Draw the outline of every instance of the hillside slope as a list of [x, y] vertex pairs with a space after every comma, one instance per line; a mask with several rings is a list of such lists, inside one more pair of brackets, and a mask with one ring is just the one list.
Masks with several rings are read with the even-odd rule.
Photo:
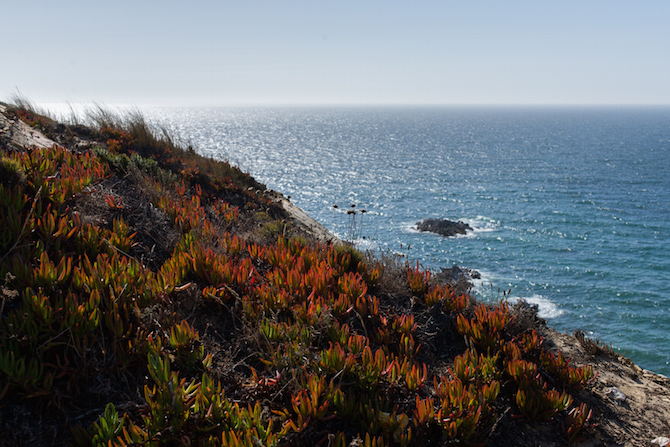
[[[58, 124], [28, 108], [2, 107], [0, 115], [0, 255], [0, 445], [371, 445], [632, 445], [649, 445], [655, 437], [670, 436], [670, 385], [668, 379], [644, 370], [596, 342], [551, 331], [528, 305], [480, 304], [467, 295], [467, 283], [448, 283], [397, 257], [371, 258], [336, 240], [327, 230], [281, 196], [230, 165], [202, 157], [152, 130], [139, 116], [122, 119], [100, 112], [90, 126]], [[612, 386], [627, 395], [623, 403], [613, 400]]]

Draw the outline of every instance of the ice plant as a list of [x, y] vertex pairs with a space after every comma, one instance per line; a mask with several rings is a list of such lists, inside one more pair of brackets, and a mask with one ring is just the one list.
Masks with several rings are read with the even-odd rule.
[[407, 268], [407, 275], [410, 287], [413, 292], [418, 295], [422, 295], [427, 289], [428, 285], [431, 275], [431, 271], [420, 271], [418, 260], [415, 268], [411, 268], [408, 263]]

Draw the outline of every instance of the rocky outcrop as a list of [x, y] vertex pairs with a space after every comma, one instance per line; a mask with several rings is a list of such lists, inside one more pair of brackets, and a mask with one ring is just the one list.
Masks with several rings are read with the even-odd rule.
[[475, 279], [479, 279], [482, 277], [478, 271], [458, 266], [459, 265], [454, 265], [450, 268], [446, 268], [442, 267], [439, 272], [435, 274], [436, 278], [444, 279], [445, 282], [456, 282], [462, 279], [469, 280]]
[[449, 285], [457, 295], [469, 293], [474, 285], [472, 280], [480, 279], [481, 275], [478, 271], [454, 265], [450, 268], [446, 268], [442, 267], [439, 272], [437, 272], [433, 275], [433, 279], [436, 283]]
[[296, 226], [314, 237], [319, 242], [339, 244], [343, 243], [324, 226], [307, 214], [300, 208], [295, 205], [287, 198], [280, 193], [273, 191], [269, 194], [273, 194], [275, 203], [279, 204], [288, 214]]
[[460, 234], [465, 234], [469, 231], [474, 230], [468, 224], [461, 221], [455, 222], [445, 219], [428, 218], [421, 222], [417, 222], [417, 229], [420, 231], [426, 231], [436, 233], [446, 237], [454, 236]]
[[31, 127], [19, 119], [11, 119], [5, 115], [8, 108], [0, 103], [0, 148], [22, 148], [34, 146], [41, 148], [47, 148], [52, 146], [56, 143], [47, 137], [40, 131]]

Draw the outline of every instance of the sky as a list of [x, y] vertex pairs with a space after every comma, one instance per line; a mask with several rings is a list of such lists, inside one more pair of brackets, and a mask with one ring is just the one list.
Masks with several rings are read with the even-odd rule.
[[572, 0], [368, 1], [364, 0], [210, 1], [87, 0], [77, 1], [6, 1], [1, 6], [3, 44], [0, 56], [0, 100], [8, 101], [16, 92], [36, 103], [84, 103], [191, 106], [294, 104], [670, 104], [670, 0]]

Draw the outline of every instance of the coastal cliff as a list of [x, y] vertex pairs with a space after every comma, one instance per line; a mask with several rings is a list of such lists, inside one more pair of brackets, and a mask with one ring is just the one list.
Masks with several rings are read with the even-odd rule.
[[406, 260], [369, 258], [343, 243], [278, 192], [272, 191], [230, 165], [205, 158], [151, 134], [149, 126], [136, 116], [130, 121], [99, 114], [90, 126], [59, 124], [27, 107], [0, 106], [0, 148], [2, 152], [2, 301], [0, 313], [0, 445], [128, 444], [203, 443], [230, 445], [449, 445], [459, 443], [498, 445], [651, 445], [652, 439], [670, 435], [670, 383], [667, 378], [642, 369], [614, 351], [583, 336], [555, 333], [527, 304], [482, 306], [466, 294], [462, 284], [440, 282]]

